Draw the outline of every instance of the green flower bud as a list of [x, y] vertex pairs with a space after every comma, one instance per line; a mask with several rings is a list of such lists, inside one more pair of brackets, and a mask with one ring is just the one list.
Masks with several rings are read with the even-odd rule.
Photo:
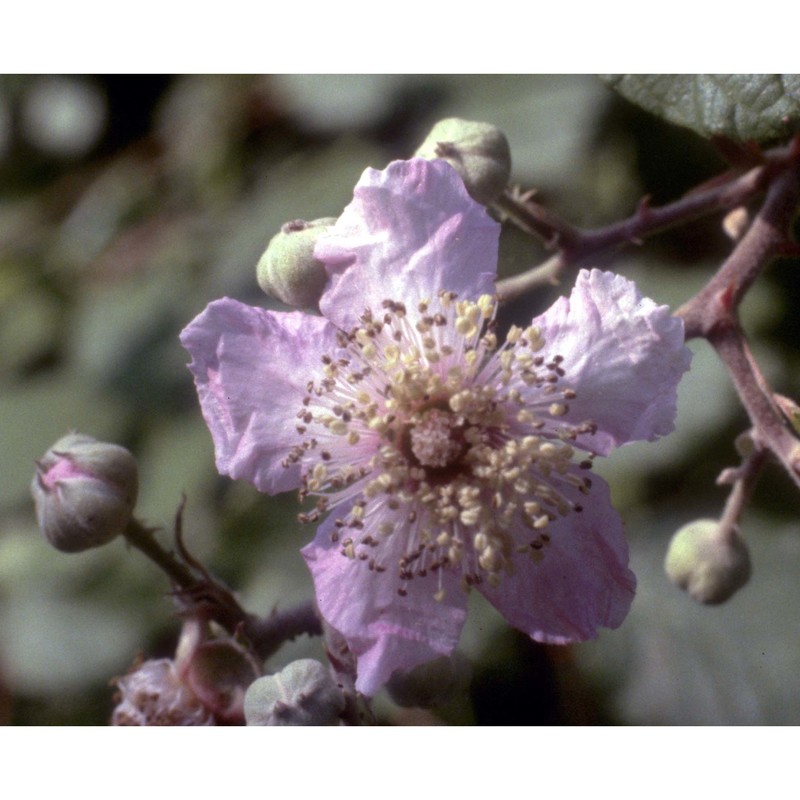
[[453, 656], [443, 657], [421, 664], [406, 672], [395, 672], [387, 684], [387, 689], [393, 701], [401, 707], [431, 708], [442, 705], [467, 688], [471, 677], [471, 669], [467, 660], [456, 652]]
[[302, 659], [291, 663], [280, 673], [260, 678], [249, 687], [244, 697], [244, 713], [248, 725], [279, 726], [317, 726], [337, 724], [345, 705], [344, 695], [326, 668], [318, 661], [311, 659]]
[[257, 265], [257, 281], [264, 292], [288, 305], [298, 309], [316, 309], [328, 279], [323, 263], [314, 257], [314, 249], [317, 239], [336, 222], [336, 218], [323, 218], [309, 222], [297, 220], [283, 224], [280, 232], [272, 238]]
[[121, 446], [99, 442], [91, 437], [78, 434], [70, 434], [57, 441], [37, 464], [36, 473], [31, 485], [39, 526], [50, 543], [62, 552], [78, 552], [108, 543], [125, 530], [131, 519], [138, 492], [138, 473], [136, 461], [131, 453]]
[[478, 202], [487, 205], [494, 201], [507, 186], [511, 171], [511, 158], [509, 145], [506, 136], [496, 127], [487, 123], [468, 121], [456, 118], [448, 118], [437, 123], [414, 155], [431, 160], [438, 158], [445, 160], [453, 166], [461, 177], [470, 196]]
[[696, 600], [704, 604], [713, 605], [723, 603], [748, 582], [751, 572], [751, 562], [747, 547], [736, 526], [722, 535], [719, 521], [711, 519], [700, 519], [687, 524], [678, 530], [671, 541], [665, 560], [665, 571], [672, 582], [689, 593]]

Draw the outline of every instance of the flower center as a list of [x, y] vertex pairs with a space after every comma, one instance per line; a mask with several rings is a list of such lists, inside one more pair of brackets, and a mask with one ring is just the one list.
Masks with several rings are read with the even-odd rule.
[[504, 345], [498, 349], [493, 327], [495, 304], [488, 295], [474, 301], [457, 301], [454, 295], [442, 292], [434, 303], [423, 301], [413, 322], [402, 303], [386, 300], [380, 318], [366, 311], [359, 326], [339, 338], [339, 350], [323, 357], [322, 378], [309, 384], [296, 427], [302, 439], [285, 460], [285, 466], [300, 463], [303, 476], [301, 495], [318, 495], [317, 509], [300, 517], [304, 521], [317, 521], [322, 513], [344, 507], [334, 519], [332, 538], [345, 557], [363, 560], [372, 571], [399, 570], [401, 596], [411, 580], [439, 573], [433, 596], [442, 597], [441, 570], [457, 569], [466, 588], [485, 580], [496, 586], [502, 574], [513, 572], [513, 558], [528, 557], [539, 563], [550, 542], [549, 524], [561, 516], [583, 510], [571, 497], [588, 493], [592, 482], [577, 469], [591, 467], [591, 459], [574, 465], [572, 440], [595, 429], [590, 421], [575, 425], [564, 420], [576, 392], [559, 384], [565, 373], [560, 356], [543, 357], [544, 342], [537, 327], [512, 328]]
[[436, 408], [432, 408], [419, 415], [419, 420], [414, 422], [409, 428], [410, 452], [421, 467], [442, 468], [452, 466], [465, 451], [466, 445], [463, 435], [463, 424], [451, 413]]

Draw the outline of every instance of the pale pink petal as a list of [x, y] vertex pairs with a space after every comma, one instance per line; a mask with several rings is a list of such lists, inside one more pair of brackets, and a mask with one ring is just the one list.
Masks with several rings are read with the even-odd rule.
[[459, 297], [474, 299], [480, 295], [493, 293], [496, 272], [499, 224], [490, 218], [485, 209], [469, 197], [459, 176], [449, 164], [440, 160], [411, 159], [393, 162], [383, 171], [366, 169], [354, 191], [354, 197], [332, 229], [319, 239], [314, 255], [325, 263], [331, 279], [320, 303], [321, 312], [343, 329], [351, 329], [366, 308], [378, 313], [385, 299], [403, 302], [411, 315], [415, 314], [418, 300], [435, 297], [440, 290], [457, 293]]
[[[628, 550], [620, 517], [611, 505], [608, 486], [602, 479], [592, 475], [592, 488], [586, 497], [570, 487], [561, 489], [564, 495], [583, 506], [583, 512], [573, 512], [550, 523], [545, 530], [551, 540], [543, 549], [543, 558], [537, 563], [527, 554], [520, 553], [514, 561], [514, 575], [502, 577], [498, 588], [493, 588], [484, 583], [477, 587], [511, 624], [541, 643], [562, 644], [594, 638], [599, 627], [617, 628], [625, 619], [634, 596], [636, 581], [628, 566]], [[518, 545], [533, 537], [530, 531], [519, 526]]]
[[209, 305], [181, 334], [181, 342], [193, 358], [190, 368], [194, 376], [203, 414], [214, 441], [217, 467], [220, 473], [251, 481], [261, 491], [274, 493], [296, 488], [300, 485], [299, 466], [285, 468], [280, 464], [300, 438], [296, 430], [297, 417], [309, 381], [318, 377], [321, 354], [335, 349], [335, 329], [325, 319], [296, 312], [286, 313], [268, 311], [225, 298]]
[[[565, 374], [559, 385], [576, 390], [577, 398], [569, 403], [569, 414], [561, 420], [577, 424], [590, 420], [598, 425], [597, 434], [578, 437], [577, 446], [605, 456], [615, 447], [628, 442], [642, 440], [652, 441], [674, 430], [678, 382], [690, 364], [691, 354], [684, 344], [683, 321], [670, 314], [669, 308], [642, 297], [634, 283], [621, 276], [597, 270], [581, 270], [569, 298], [561, 298], [532, 323], [541, 329], [545, 342], [543, 353], [548, 359], [560, 354]], [[537, 388], [523, 389], [524, 396], [533, 402]]]
[[[458, 574], [452, 573], [430, 573], [424, 578], [416, 577], [406, 583], [407, 593], [403, 598], [398, 593], [401, 583], [398, 572], [398, 561], [408, 545], [407, 531], [399, 528], [373, 552], [368, 552], [387, 567], [383, 573], [370, 569], [368, 561], [355, 558], [343, 556], [341, 543], [333, 544], [331, 540], [334, 513], [320, 526], [315, 540], [301, 551], [312, 573], [319, 610], [328, 623], [343, 635], [356, 658], [358, 674], [356, 688], [370, 697], [386, 682], [395, 670], [408, 670], [419, 664], [450, 653], [456, 646], [466, 615], [467, 595], [460, 587]], [[440, 585], [445, 591], [443, 600], [437, 602], [433, 597]], [[378, 523], [366, 517], [366, 530], [373, 530]]]

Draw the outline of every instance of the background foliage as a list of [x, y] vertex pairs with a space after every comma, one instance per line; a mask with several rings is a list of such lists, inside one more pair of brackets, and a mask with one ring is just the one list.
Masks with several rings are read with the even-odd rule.
[[[667, 123], [618, 96], [598, 79], [586, 76], [306, 76], [222, 77], [200, 76], [6, 77], [0, 83], [0, 697], [0, 722], [19, 724], [104, 724], [113, 706], [109, 678], [125, 672], [136, 655], [169, 655], [177, 632], [164, 577], [119, 542], [89, 554], [66, 556], [49, 549], [36, 528], [28, 488], [35, 459], [70, 428], [125, 445], [138, 455], [141, 473], [140, 518], [168, 530], [182, 491], [189, 497], [184, 526], [191, 550], [234, 588], [256, 613], [308, 599], [313, 589], [297, 550], [313, 533], [295, 523], [295, 497], [268, 498], [216, 474], [210, 437], [202, 420], [177, 333], [211, 300], [224, 295], [276, 308], [256, 287], [254, 268], [263, 247], [285, 220], [338, 215], [363, 169], [410, 155], [436, 120], [453, 115], [492, 122], [505, 130], [512, 147], [513, 178], [573, 223], [589, 227], [627, 216], [644, 193], [656, 203], [668, 201], [725, 168], [713, 146], [688, 128]], [[694, 368], [681, 387], [678, 431], [658, 445], [630, 445], [601, 466], [627, 525], [640, 589], [624, 627], [585, 645], [548, 649], [511, 630], [476, 596], [461, 646], [474, 668], [469, 697], [434, 716], [399, 709], [382, 696], [376, 707], [383, 722], [744, 724], [800, 722], [800, 547], [795, 490], [776, 468], [766, 473], [742, 526], [753, 551], [754, 578], [723, 608], [701, 608], [669, 584], [660, 567], [670, 535], [686, 520], [719, 514], [726, 494], [713, 483], [721, 468], [738, 462], [732, 440], [747, 424], [722, 369], [704, 343], [694, 343]], [[636, 280], [645, 294], [675, 307], [702, 286], [730, 248], [715, 218], [658, 237], [603, 264]], [[771, 270], [749, 295], [742, 313], [775, 390], [799, 397], [800, 333], [792, 312], [800, 299], [792, 261]], [[510, 275], [544, 258], [536, 244], [510, 228], [503, 236], [501, 274]], [[286, 647], [274, 661], [275, 668], [300, 655], [318, 654], [318, 643], [302, 640]], [[522, 321], [552, 300], [556, 289], [510, 311]], [[664, 116], [709, 134], [712, 123], [681, 119], [663, 109]]]
[[726, 136], [741, 142], [754, 140], [760, 143], [786, 139], [788, 135], [797, 130], [800, 119], [800, 75], [761, 74], [737, 75], [631, 75], [602, 75], [606, 82], [625, 97], [664, 119], [689, 128], [704, 136]]

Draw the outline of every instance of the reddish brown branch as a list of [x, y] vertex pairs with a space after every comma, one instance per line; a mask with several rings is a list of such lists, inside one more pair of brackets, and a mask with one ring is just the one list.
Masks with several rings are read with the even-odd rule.
[[558, 252], [541, 264], [525, 272], [499, 281], [497, 285], [498, 296], [503, 301], [515, 299], [544, 285], [557, 283], [566, 269], [580, 267], [603, 252], [633, 243], [639, 243], [646, 237], [712, 213], [724, 211], [743, 205], [773, 184], [783, 173], [795, 171], [798, 157], [798, 143], [765, 153], [764, 163], [744, 173], [701, 191], [693, 192], [670, 204], [654, 208], [644, 201], [630, 218], [595, 230], [583, 230], [573, 227], [539, 205], [527, 201], [515, 193], [507, 192], [497, 204], [502, 213], [514, 220], [522, 229], [535, 234], [547, 245], [558, 247]]
[[779, 460], [795, 483], [800, 487], [800, 442], [791, 431], [769, 393], [762, 386], [762, 379], [750, 353], [743, 333], [736, 323], [717, 322], [708, 337], [729, 372], [741, 401], [753, 425], [752, 435], [757, 446], [769, 450]]
[[281, 644], [302, 634], [322, 635], [322, 627], [315, 603], [309, 602], [292, 609], [275, 611], [265, 619], [246, 612], [229, 589], [216, 579], [198, 562], [187, 551], [182, 538], [182, 501], [176, 516], [175, 529], [178, 556], [161, 546], [154, 536], [154, 531], [144, 526], [134, 518], [125, 533], [125, 538], [166, 573], [174, 587], [174, 594], [184, 613], [197, 614], [220, 625], [232, 634], [241, 633], [249, 640], [255, 652], [264, 660], [279, 649]]
[[773, 395], [751, 353], [738, 319], [738, 308], [747, 291], [764, 268], [791, 245], [790, 230], [800, 199], [800, 164], [796, 160], [792, 167], [776, 177], [770, 185], [763, 205], [744, 237], [706, 286], [675, 313], [684, 319], [686, 338], [704, 337], [711, 343], [726, 367], [753, 425], [753, 436], [758, 446], [768, 449], [783, 465], [796, 484], [800, 485], [800, 442], [791, 431], [773, 399]]
[[795, 168], [784, 172], [775, 179], [768, 191], [764, 204], [747, 232], [730, 256], [705, 287], [675, 313], [684, 319], [687, 340], [698, 336], [708, 336], [716, 325], [735, 320], [738, 307], [745, 294], [761, 271], [776, 257], [782, 255], [790, 244], [789, 232], [800, 198], [800, 169], [796, 163]]

